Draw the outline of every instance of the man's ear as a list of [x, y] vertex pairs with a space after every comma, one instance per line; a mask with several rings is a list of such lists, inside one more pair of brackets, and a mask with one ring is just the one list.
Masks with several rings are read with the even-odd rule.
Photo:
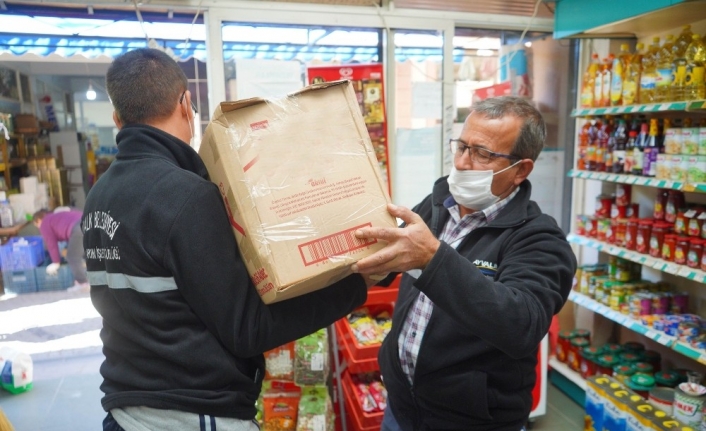
[[112, 117], [114, 122], [116, 126], [119, 130], [122, 128], [122, 122], [119, 117], [116, 111], [114, 111]]
[[530, 159], [524, 159], [518, 166], [518, 170], [515, 176], [514, 182], [517, 186], [524, 181], [528, 177], [532, 171], [534, 166], [534, 162]]

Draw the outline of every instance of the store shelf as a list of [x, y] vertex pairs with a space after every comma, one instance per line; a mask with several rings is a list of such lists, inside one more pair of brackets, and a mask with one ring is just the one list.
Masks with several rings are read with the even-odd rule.
[[564, 376], [581, 389], [585, 391], [586, 389], [586, 383], [582, 376], [578, 373], [574, 371], [567, 365], [561, 362], [553, 356], [551, 356], [548, 361], [550, 367], [557, 372]]
[[569, 296], [569, 300], [601, 315], [631, 330], [647, 337], [667, 347], [673, 347], [677, 341], [676, 338], [654, 330], [646, 326], [626, 315], [621, 313], [578, 292], [572, 291]]
[[609, 107], [589, 108], [580, 108], [572, 110], [571, 116], [576, 117], [610, 115], [617, 115], [635, 113], [675, 112], [680, 111], [706, 110], [706, 100], [695, 100], [691, 101], [671, 102], [649, 104], [645, 104], [622, 106]]
[[656, 258], [597, 240], [574, 234], [569, 234], [566, 239], [571, 243], [595, 249], [619, 257], [629, 260], [660, 271], [702, 283], [706, 282], [706, 272], [697, 269]]
[[706, 193], [706, 183], [690, 183], [632, 175], [589, 171], [575, 169], [571, 169], [567, 175], [572, 178], [589, 179], [610, 182], [669, 189], [678, 190], [689, 192], [697, 192]]

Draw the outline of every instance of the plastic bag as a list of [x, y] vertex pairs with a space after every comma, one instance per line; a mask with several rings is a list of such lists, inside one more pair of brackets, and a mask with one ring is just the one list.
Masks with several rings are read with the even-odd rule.
[[299, 404], [297, 426], [296, 431], [334, 431], [335, 427], [335, 415], [333, 411], [333, 406], [326, 387], [307, 387], [302, 389], [302, 397]]
[[329, 373], [329, 358], [327, 330], [324, 328], [310, 335], [297, 340], [295, 344], [294, 379], [295, 383], [301, 386], [307, 386], [326, 385]]
[[10, 347], [0, 347], [0, 384], [2, 388], [14, 394], [22, 393], [32, 388], [33, 382], [33, 363], [30, 355], [19, 351]]

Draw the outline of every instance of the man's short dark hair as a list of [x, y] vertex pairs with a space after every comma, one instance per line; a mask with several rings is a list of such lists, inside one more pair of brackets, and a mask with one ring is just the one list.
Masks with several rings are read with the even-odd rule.
[[145, 48], [139, 48], [125, 53], [115, 58], [108, 70], [106, 78], [106, 86], [115, 111], [123, 125], [136, 124], [144, 124], [151, 121], [166, 118], [172, 114], [175, 105], [187, 87], [187, 78], [176, 62], [164, 52], [155, 49]]

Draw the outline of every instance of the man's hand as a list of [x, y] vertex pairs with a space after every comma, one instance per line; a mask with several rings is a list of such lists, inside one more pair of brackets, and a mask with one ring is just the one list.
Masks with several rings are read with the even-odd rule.
[[46, 267], [46, 274], [50, 276], [54, 276], [57, 275], [60, 265], [59, 263], [52, 263]]
[[432, 233], [420, 217], [407, 208], [389, 204], [388, 209], [390, 214], [403, 220], [407, 225], [403, 228], [378, 228], [374, 227], [357, 229], [355, 233], [356, 237], [362, 239], [376, 238], [388, 244], [385, 248], [368, 257], [362, 259], [352, 266], [353, 272], [371, 276], [386, 274], [393, 272], [403, 272], [413, 269], [424, 269], [436, 252], [440, 244], [439, 240]]

